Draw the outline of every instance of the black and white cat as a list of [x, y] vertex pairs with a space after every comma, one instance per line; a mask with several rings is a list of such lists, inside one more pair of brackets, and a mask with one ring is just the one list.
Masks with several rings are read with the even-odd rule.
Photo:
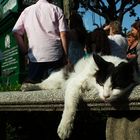
[[75, 118], [78, 102], [79, 104], [79, 99], [83, 96], [84, 92], [83, 91], [87, 89], [88, 90], [94, 87], [98, 91], [100, 98], [104, 101], [112, 101], [118, 98], [119, 97], [137, 82], [137, 77], [133, 62], [128, 62], [127, 60], [112, 56], [102, 56], [102, 57], [94, 53], [92, 57], [92, 55], [85, 59], [83, 57], [74, 67], [74, 71], [66, 74], [65, 72], [65, 68], [57, 72], [51, 74], [47, 79], [42, 82], [38, 84], [23, 84], [22, 86], [22, 90], [24, 91], [28, 90], [47, 89], [52, 89], [65, 88], [64, 110], [62, 116], [62, 118], [57, 130], [59, 137], [63, 140], [70, 137], [71, 132], [73, 127], [73, 123]]

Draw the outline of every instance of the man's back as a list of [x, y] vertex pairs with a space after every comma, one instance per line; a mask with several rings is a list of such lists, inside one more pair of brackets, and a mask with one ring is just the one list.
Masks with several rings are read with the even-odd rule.
[[[51, 4], [47, 2], [44, 2], [40, 1], [35, 4], [29, 7], [24, 10], [23, 14], [25, 29], [29, 29], [27, 30], [29, 33], [32, 32], [39, 33], [41, 35], [50, 36], [56, 38], [57, 35], [59, 39], [60, 38], [59, 35], [59, 21], [58, 21], [63, 15], [61, 10], [56, 7], [56, 6]], [[60, 29], [61, 31], [61, 26]]]
[[[22, 13], [17, 24], [16, 26], [15, 24], [15, 29], [19, 29], [18, 28], [21, 30], [21, 34], [24, 33], [24, 29], [26, 31], [29, 43], [29, 51], [28, 55], [29, 55], [31, 61], [35, 62], [36, 61], [40, 62], [49, 61], [54, 61], [59, 59], [62, 55], [62, 50], [60, 38], [60, 32], [62, 31], [66, 31], [66, 24], [64, 20], [64, 16], [62, 10], [58, 7], [52, 4], [51, 4], [45, 0], [39, 0], [37, 3], [26, 8]], [[25, 26], [21, 28], [19, 26]]]

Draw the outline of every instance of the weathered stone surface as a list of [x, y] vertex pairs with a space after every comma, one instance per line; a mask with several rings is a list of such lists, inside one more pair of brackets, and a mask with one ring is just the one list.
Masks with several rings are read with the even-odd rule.
[[130, 116], [132, 117], [127, 116], [127, 117], [118, 118], [110, 117], [108, 118], [106, 128], [106, 140], [139, 140], [140, 138], [140, 119], [137, 115], [136, 119], [135, 116]]
[[[86, 107], [91, 111], [107, 111], [109, 112], [107, 121], [106, 130], [106, 140], [138, 140], [140, 137], [140, 116], [139, 112], [140, 108], [140, 85], [138, 85], [131, 91], [127, 93], [115, 103], [106, 103], [101, 100], [100, 99], [96, 90], [94, 89], [85, 92], [85, 94], [83, 97], [83, 104], [85, 104], [85, 106], [79, 106], [79, 110], [83, 110], [86, 109], [82, 107]], [[0, 111], [62, 111], [64, 106], [64, 91], [60, 89], [58, 90], [45, 90], [35, 91], [23, 92], [19, 91], [13, 92], [0, 92]], [[126, 114], [125, 116], [125, 111], [133, 115]], [[114, 115], [116, 111], [118, 113], [114, 118]], [[118, 114], [121, 113], [122, 113], [123, 111], [123, 115]], [[133, 113], [136, 112], [136, 114]], [[112, 113], [111, 115], [109, 114]]]
[[[0, 92], [0, 110], [25, 110], [49, 110], [47, 111], [54, 110], [63, 110], [64, 100], [64, 91], [60, 89], [58, 90], [45, 90], [35, 91], [23, 92], [19, 91], [9, 92]], [[100, 99], [96, 90], [94, 89], [87, 91], [83, 97], [83, 100], [91, 110], [140, 110], [140, 85], [138, 85], [130, 92], [125, 94], [125, 96], [120, 99], [116, 102], [111, 104], [110, 103], [106, 103], [101, 100]]]

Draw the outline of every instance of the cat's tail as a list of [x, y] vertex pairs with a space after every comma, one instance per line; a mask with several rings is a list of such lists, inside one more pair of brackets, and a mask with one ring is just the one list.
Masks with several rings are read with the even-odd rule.
[[73, 69], [72, 65], [71, 67], [68, 65], [66, 66], [62, 69], [59, 71], [53, 73], [46, 79], [40, 83], [34, 84], [30, 83], [26, 83], [22, 84], [21, 89], [21, 91], [28, 91], [39, 90], [54, 89], [59, 89], [64, 87], [65, 86], [65, 82], [69, 77], [71, 73], [72, 71], [73, 73]]
[[52, 73], [48, 78], [44, 80], [40, 83], [34, 84], [30, 83], [26, 83], [22, 84], [21, 89], [21, 91], [30, 91], [39, 90], [54, 89], [58, 89], [62, 88], [66, 80], [66, 76], [65, 78], [64, 74], [65, 76], [64, 71], [62, 68], [62, 70]]
[[42, 85], [41, 87], [40, 83], [35, 84], [29, 83], [24, 83], [23, 85], [22, 83], [21, 90], [21, 91], [25, 92], [26, 91], [31, 91], [38, 90], [42, 90]]

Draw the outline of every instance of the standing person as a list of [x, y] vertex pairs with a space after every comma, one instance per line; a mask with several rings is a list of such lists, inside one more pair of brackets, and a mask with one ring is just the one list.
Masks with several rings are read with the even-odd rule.
[[137, 55], [136, 47], [138, 43], [137, 38], [137, 37], [133, 35], [131, 31], [130, 30], [127, 34], [128, 50], [127, 48], [127, 59], [129, 60], [135, 58]]
[[113, 56], [117, 56], [121, 58], [126, 58], [127, 46], [127, 42], [126, 38], [121, 35], [121, 25], [119, 21], [111, 21], [109, 25], [105, 26], [104, 30], [109, 30], [109, 34], [108, 37], [110, 41], [111, 49], [111, 53]]
[[111, 50], [109, 40], [107, 35], [105, 31], [101, 28], [97, 28], [92, 31], [93, 32], [88, 33], [87, 39], [86, 42], [87, 51], [90, 53], [94, 52], [95, 53], [102, 55], [111, 55]]
[[73, 11], [70, 16], [70, 17], [69, 21], [70, 19], [69, 27], [70, 25], [69, 37], [70, 41], [69, 42], [69, 58], [71, 62], [71, 64], [73, 64], [74, 65], [78, 60], [84, 56], [84, 51], [86, 36], [87, 33], [85, 28], [84, 25], [82, 18], [79, 14], [74, 11]]
[[137, 55], [137, 61], [139, 69], [140, 71], [140, 21], [138, 21], [134, 22], [131, 26], [131, 31], [136, 38], [137, 36], [138, 42], [138, 43], [136, 47]]
[[[55, 5], [51, 4], [51, 0], [39, 0], [36, 3], [24, 9], [16, 23], [13, 29], [13, 33], [22, 52], [25, 56], [27, 54], [29, 59], [29, 63], [28, 82], [34, 83], [41, 82], [42, 79], [47, 77], [51, 72], [55, 71], [60, 68], [64, 65], [63, 61], [64, 59], [63, 58], [67, 59], [68, 49], [67, 30], [68, 30], [65, 18], [63, 13], [61, 9]], [[24, 41], [24, 36], [25, 32], [27, 35], [28, 41], [28, 45], [27, 47]]]

